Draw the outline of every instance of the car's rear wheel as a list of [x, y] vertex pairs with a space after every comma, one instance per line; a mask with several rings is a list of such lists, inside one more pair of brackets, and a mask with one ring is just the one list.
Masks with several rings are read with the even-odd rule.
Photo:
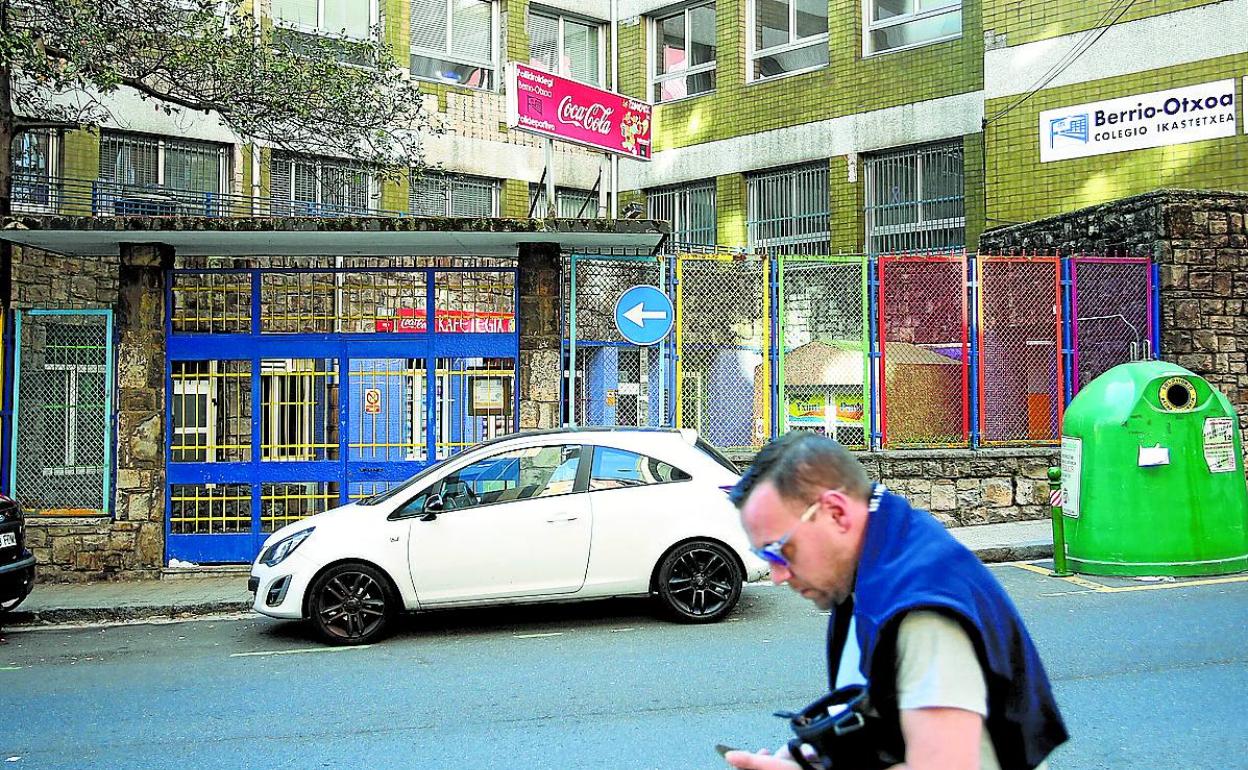
[[318, 577], [310, 587], [309, 619], [321, 638], [328, 643], [336, 645], [360, 645], [375, 642], [385, 635], [398, 609], [398, 600], [389, 587], [389, 582], [381, 571], [370, 565], [359, 563], [345, 563], [333, 566]]
[[742, 572], [733, 554], [722, 545], [709, 541], [692, 541], [675, 548], [664, 558], [657, 576], [657, 593], [659, 601], [668, 615], [677, 621], [689, 623], [705, 623], [720, 620], [732, 610], [740, 599], [743, 579]]
[[0, 616], [15, 609], [26, 598], [27, 594], [23, 594], [16, 597], [0, 601]]

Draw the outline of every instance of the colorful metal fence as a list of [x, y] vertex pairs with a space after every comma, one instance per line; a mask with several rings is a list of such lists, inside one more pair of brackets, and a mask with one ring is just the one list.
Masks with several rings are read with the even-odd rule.
[[1068, 263], [1071, 300], [1071, 352], [1072, 391], [1076, 392], [1090, 381], [1121, 361], [1150, 357], [1154, 354], [1156, 330], [1153, 299], [1155, 274], [1149, 259], [1140, 258], [1073, 257]]

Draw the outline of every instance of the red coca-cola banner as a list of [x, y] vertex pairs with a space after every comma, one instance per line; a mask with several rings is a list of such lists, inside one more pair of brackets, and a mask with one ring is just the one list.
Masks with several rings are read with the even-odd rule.
[[[444, 310], [440, 309], [435, 312], [435, 329], [437, 333], [515, 333], [515, 313], [484, 311], [462, 310]], [[400, 308], [395, 318], [379, 318], [375, 320], [375, 331], [381, 333], [424, 333], [428, 331], [427, 317], [424, 310]]]
[[642, 160], [651, 158], [652, 108], [650, 104], [539, 70], [516, 62], [508, 64], [507, 79], [508, 126], [529, 132], [586, 145], [593, 148]]

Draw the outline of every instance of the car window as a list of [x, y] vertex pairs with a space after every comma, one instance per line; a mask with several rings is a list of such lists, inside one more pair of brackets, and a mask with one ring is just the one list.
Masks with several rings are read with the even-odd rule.
[[664, 461], [629, 451], [607, 447], [595, 447], [591, 472], [590, 491], [613, 489], [687, 480], [691, 478], [689, 474]]
[[558, 495], [572, 492], [575, 485], [581, 450], [579, 445], [557, 445], [515, 449], [483, 459], [462, 468], [442, 481], [440, 492], [445, 510], [462, 509], [482, 505]]

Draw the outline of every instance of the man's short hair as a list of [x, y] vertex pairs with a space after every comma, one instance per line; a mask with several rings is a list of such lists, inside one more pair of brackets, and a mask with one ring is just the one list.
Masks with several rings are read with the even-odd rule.
[[783, 498], [810, 501], [825, 489], [842, 488], [850, 497], [864, 501], [869, 500], [872, 485], [862, 465], [843, 445], [821, 434], [807, 431], [791, 431], [766, 445], [756, 456], [753, 463], [729, 493], [730, 499], [739, 509], [759, 484], [770, 481]]

